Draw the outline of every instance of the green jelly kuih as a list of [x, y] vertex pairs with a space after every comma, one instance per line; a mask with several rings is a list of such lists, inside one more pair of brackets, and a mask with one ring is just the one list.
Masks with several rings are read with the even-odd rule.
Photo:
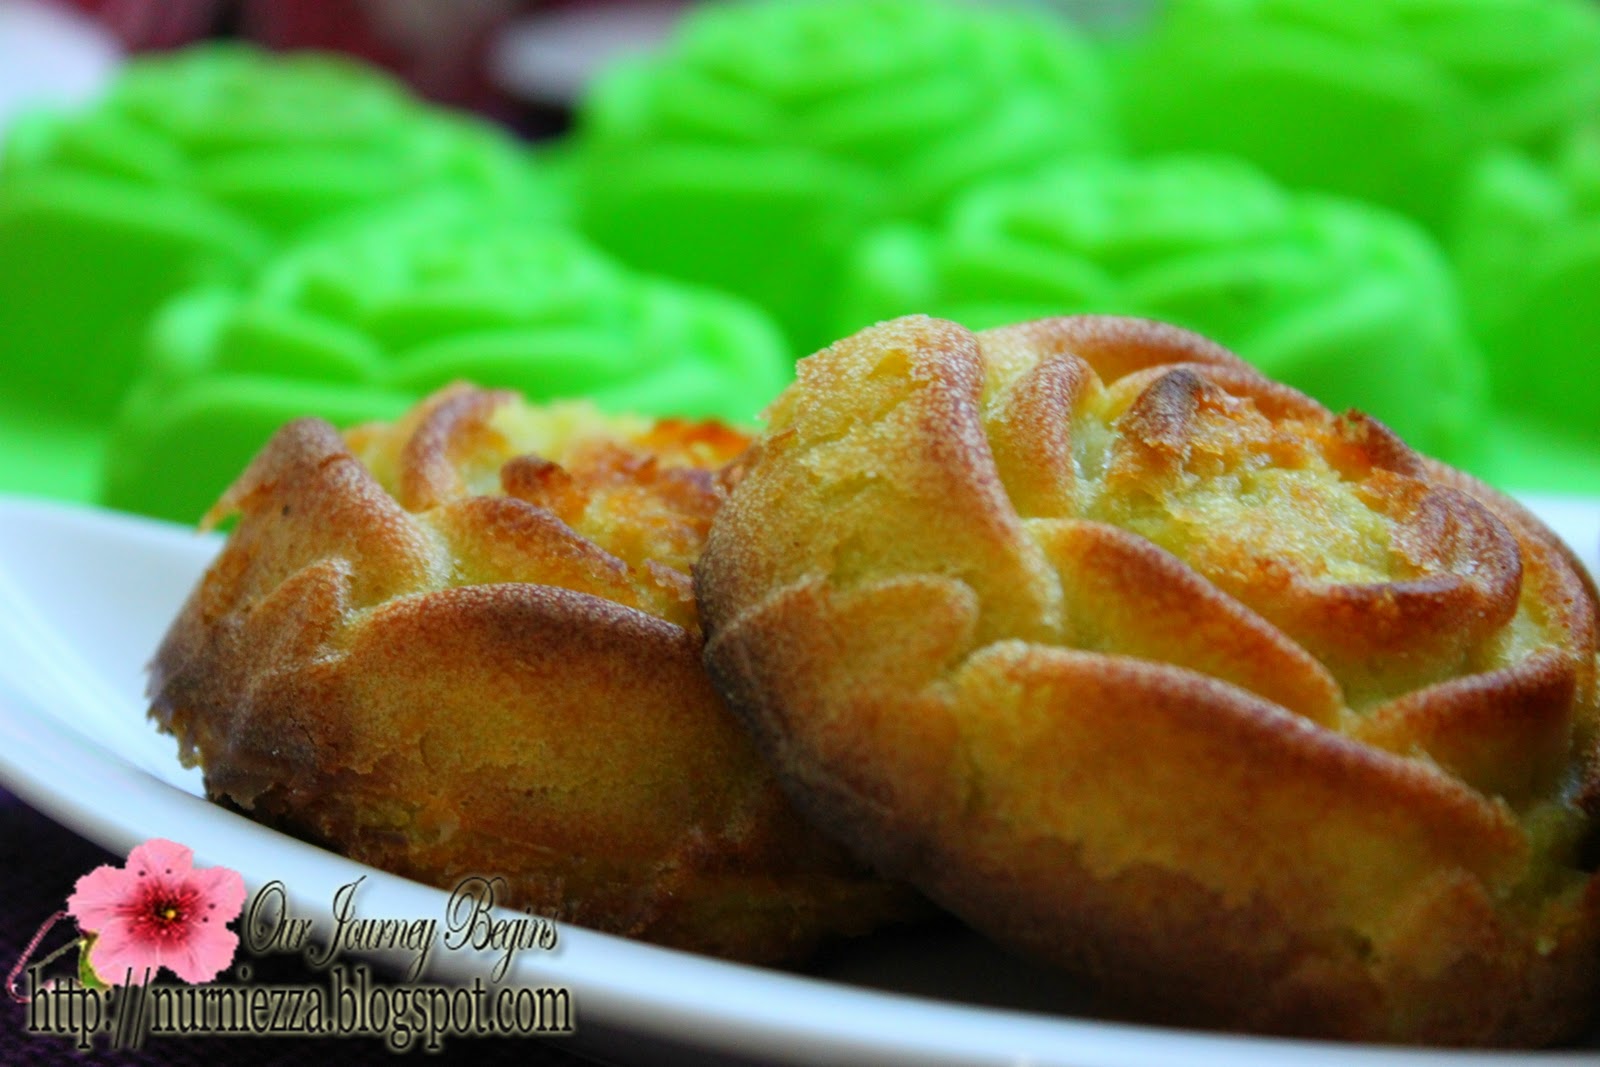
[[1119, 78], [1121, 110], [1131, 146], [1142, 151], [1214, 151], [1242, 155], [1289, 184], [1368, 199], [1414, 215], [1437, 230], [1444, 225], [1465, 168], [1483, 145], [1505, 142], [1539, 152], [1578, 117], [1600, 113], [1600, 9], [1590, 0], [1168, 0], [1145, 40], [1135, 47]]
[[110, 438], [103, 501], [112, 506], [191, 523], [204, 513], [276, 428], [296, 416], [319, 415], [341, 425], [396, 417], [424, 394], [455, 380], [515, 388], [532, 398], [588, 397], [605, 409], [750, 421], [791, 376], [792, 362], [774, 323], [736, 298], [634, 274], [566, 230], [530, 221], [517, 222], [458, 196], [441, 195], [346, 223], [278, 257], [248, 286], [203, 286], [172, 299], [155, 317], [147, 376], [130, 392]]
[[[1600, 173], [1600, 121], [1573, 128], [1547, 162], [1505, 149], [1484, 159], [1474, 171], [1456, 223], [1453, 250], [1472, 323], [1485, 354], [1493, 396], [1526, 439], [1508, 458], [1505, 480], [1529, 488], [1567, 488], [1600, 493], [1600, 387], [1596, 383], [1596, 358], [1600, 349]], [[1530, 458], [1554, 449], [1547, 473]], [[1555, 477], [1557, 465], [1575, 477]]]
[[147, 316], [162, 299], [195, 283], [242, 278], [276, 249], [330, 219], [440, 186], [460, 188], [513, 209], [543, 214], [559, 210], [514, 140], [481, 124], [423, 105], [385, 74], [352, 61], [308, 53], [275, 56], [240, 46], [209, 46], [130, 63], [102, 100], [82, 112], [31, 114], [13, 126], [0, 153], [0, 361], [8, 370], [7, 392], [86, 420], [112, 412], [135, 374]]
[[994, 176], [1019, 173], [1051, 158], [1106, 150], [1110, 139], [1106, 90], [1095, 53], [1064, 20], [1011, 7], [926, 0], [762, 0], [696, 8], [663, 53], [610, 68], [580, 105], [576, 148], [581, 174], [578, 214], [586, 232], [629, 264], [736, 292], [771, 310], [788, 331], [797, 356], [831, 340], [823, 312], [842, 253], [864, 227], [889, 218], [931, 218], [958, 191]]
[[1275, 377], [1310, 394], [1337, 411], [1355, 407], [1376, 415], [1424, 451], [1470, 465], [1482, 418], [1482, 366], [1465, 327], [1449, 265], [1431, 237], [1412, 221], [1369, 204], [1286, 190], [1248, 164], [1231, 158], [1168, 158], [1146, 161], [1095, 161], [1066, 165], [975, 190], [958, 201], [937, 227], [890, 225], [862, 240], [841, 287], [834, 330], [842, 336], [875, 321], [914, 311], [947, 317], [976, 329], [1046, 316], [1085, 312], [1135, 315], [1173, 322], [1213, 337]]

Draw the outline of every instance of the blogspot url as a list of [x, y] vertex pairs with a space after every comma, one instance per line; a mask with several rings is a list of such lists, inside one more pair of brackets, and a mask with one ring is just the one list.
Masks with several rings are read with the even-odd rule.
[[251, 969], [243, 964], [235, 970], [239, 983], [195, 985], [131, 984], [98, 990], [68, 979], [43, 983], [37, 974], [29, 972], [33, 990], [28, 1009], [27, 1031], [69, 1038], [85, 1051], [103, 1035], [116, 1050], [138, 1048], [150, 1036], [376, 1036], [397, 1053], [417, 1047], [436, 1052], [448, 1037], [559, 1036], [576, 1032], [576, 1010], [570, 991], [564, 987], [503, 986], [476, 978], [468, 985], [388, 985], [374, 981], [367, 965], [329, 967], [325, 984], [268, 986], [247, 984]]

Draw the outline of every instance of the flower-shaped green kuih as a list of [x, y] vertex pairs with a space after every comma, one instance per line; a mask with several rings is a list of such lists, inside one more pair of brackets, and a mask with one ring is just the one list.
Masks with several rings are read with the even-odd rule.
[[1086, 312], [1137, 315], [1169, 321], [1212, 336], [1264, 370], [1339, 410], [1354, 406], [1377, 416], [1425, 451], [1471, 465], [1482, 405], [1482, 368], [1459, 311], [1456, 289], [1443, 254], [1426, 232], [1409, 220], [1369, 204], [1286, 190], [1244, 162], [1223, 158], [1172, 158], [1158, 160], [1069, 164], [976, 190], [957, 202], [938, 227], [888, 226], [866, 238], [857, 248], [842, 286], [834, 328], [841, 336], [884, 318], [917, 311], [953, 319], [976, 329], [1043, 316]]
[[1489, 143], [1510, 143], [1541, 151], [1576, 117], [1600, 111], [1600, 8], [1587, 0], [1167, 0], [1155, 25], [1122, 69], [1119, 94], [1128, 138], [1135, 149], [1154, 151], [1222, 151], [1246, 157], [1288, 183], [1369, 199], [1412, 214], [1437, 229], [1443, 228], [1462, 173], [1477, 149]]
[[204, 279], [241, 278], [277, 248], [328, 220], [422, 190], [452, 186], [515, 210], [544, 214], [558, 210], [517, 142], [485, 125], [426, 106], [381, 72], [352, 61], [308, 53], [274, 56], [241, 46], [208, 46], [130, 63], [102, 100], [83, 112], [29, 114], [9, 132], [0, 161], [0, 362], [7, 369], [6, 396], [91, 421], [109, 415], [136, 374], [147, 315], [166, 296]]
[[517, 223], [455, 195], [443, 194], [345, 224], [279, 257], [246, 287], [203, 286], [174, 298], [154, 319], [149, 370], [120, 411], [109, 445], [103, 503], [191, 523], [203, 514], [280, 424], [313, 413], [340, 425], [396, 417], [423, 395], [456, 379], [517, 389], [534, 399], [583, 396], [610, 410], [750, 421], [789, 378], [793, 366], [776, 327], [766, 316], [734, 297], [633, 274], [568, 231], [533, 222]]
[[788, 330], [797, 356], [831, 340], [824, 310], [841, 254], [862, 228], [887, 218], [930, 218], [959, 190], [989, 177], [1017, 173], [1064, 154], [1104, 151], [1109, 139], [1105, 85], [1094, 52], [1064, 21], [1001, 4], [982, 5], [934, 0], [763, 0], [706, 6], [689, 16], [664, 53], [611, 68], [580, 106], [577, 140], [580, 224], [602, 245], [633, 265], [734, 291], [769, 309]]
[[1485, 158], [1475, 170], [1462, 202], [1453, 248], [1470, 315], [1486, 357], [1494, 397], [1507, 410], [1495, 452], [1504, 459], [1506, 483], [1528, 488], [1600, 493], [1600, 467], [1593, 459], [1600, 447], [1600, 386], [1595, 379], [1596, 354], [1600, 352], [1600, 317], [1595, 310], [1600, 291], [1600, 114], [1592, 124], [1574, 128], [1548, 162], [1505, 149]]

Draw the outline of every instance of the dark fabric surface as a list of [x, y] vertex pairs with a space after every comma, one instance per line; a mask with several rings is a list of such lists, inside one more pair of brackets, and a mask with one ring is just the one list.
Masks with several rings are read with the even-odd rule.
[[[299, 1067], [326, 1062], [354, 1065], [398, 1062], [379, 1037], [365, 1036], [338, 1038], [152, 1037], [140, 1050], [112, 1050], [104, 1037], [91, 1052], [79, 1052], [68, 1039], [27, 1032], [28, 1007], [0, 994], [0, 1064], [67, 1065], [95, 1064], [140, 1065], [228, 1065], [232, 1067]], [[9, 972], [42, 922], [64, 907], [77, 879], [100, 864], [122, 865], [125, 860], [83, 840], [0, 789], [0, 951], [0, 975]], [[558, 1039], [467, 1038], [449, 1037], [442, 1048], [443, 1060], [430, 1057], [427, 1062], [513, 1063], [530, 1067], [591, 1067], [597, 1061], [571, 1053]], [[254, 983], [279, 986], [321, 983], [297, 956], [276, 955], [251, 959]], [[63, 919], [40, 943], [37, 960], [76, 936], [71, 919]], [[51, 977], [70, 973], [70, 954], [47, 969]]]

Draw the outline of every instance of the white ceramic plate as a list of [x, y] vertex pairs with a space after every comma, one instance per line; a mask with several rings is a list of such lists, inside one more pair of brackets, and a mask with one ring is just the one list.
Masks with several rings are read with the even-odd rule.
[[121, 61], [121, 48], [114, 34], [103, 24], [70, 7], [41, 0], [0, 0], [0, 55], [7, 59], [0, 67], [0, 130], [19, 114], [34, 106], [79, 106], [100, 93]]
[[[1107, 1022], [1048, 1010], [1075, 1002], [1071, 985], [1005, 957], [956, 927], [936, 927], [872, 938], [832, 957], [811, 977], [728, 964], [565, 926], [556, 952], [521, 954], [511, 980], [525, 984], [565, 984], [574, 992], [581, 1047], [624, 1062], [924, 1065], [1070, 1065], [1074, 1067], [1265, 1067], [1289, 1063], [1374, 1067], [1600, 1063], [1598, 1052], [1503, 1055], [1404, 1050], [1216, 1035]], [[192, 846], [201, 865], [222, 864], [240, 871], [252, 889], [279, 878], [288, 886], [294, 913], [326, 922], [333, 891], [365, 873], [357, 910], [364, 917], [443, 918], [445, 893], [359, 865], [252, 823], [203, 800], [198, 772], [180, 767], [173, 742], [148, 726], [141, 701], [143, 665], [218, 542], [169, 525], [86, 509], [0, 498], [0, 778], [11, 791], [79, 833], [117, 853], [160, 835]], [[1529, 500], [1595, 571], [1600, 540], [1600, 501]], [[440, 953], [433, 972], [439, 979], [488, 974], [490, 957]]]

